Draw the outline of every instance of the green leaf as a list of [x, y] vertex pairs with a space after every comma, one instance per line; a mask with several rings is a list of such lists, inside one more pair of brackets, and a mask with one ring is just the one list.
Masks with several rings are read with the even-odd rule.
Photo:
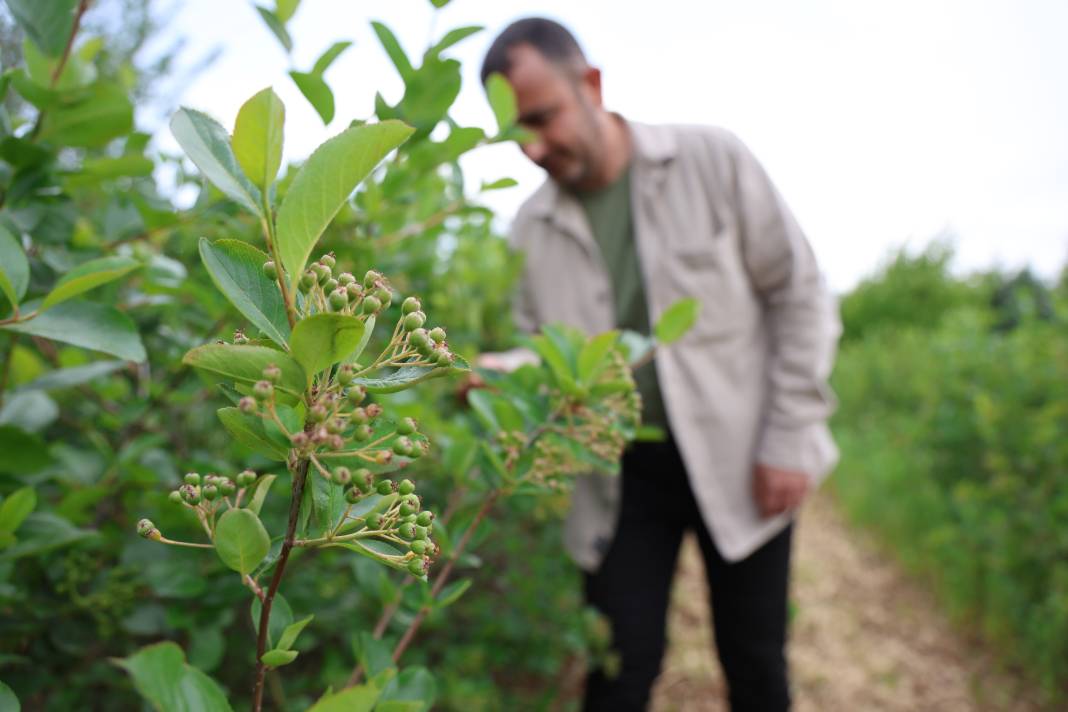
[[268, 434], [264, 426], [264, 420], [258, 416], [242, 413], [237, 407], [228, 407], [217, 410], [217, 416], [229, 433], [241, 444], [254, 452], [276, 461], [285, 462], [288, 456], [288, 448], [284, 445], [277, 442]]
[[286, 650], [291, 649], [297, 637], [304, 628], [314, 617], [314, 615], [309, 615], [305, 618], [286, 626], [275, 648]]
[[311, 73], [317, 75], [321, 76], [342, 53], [352, 45], [352, 41], [340, 41], [334, 43], [319, 57], [315, 63]]
[[476, 25], [457, 28], [450, 31], [437, 43], [430, 48], [427, 52], [427, 56], [432, 57], [437, 57], [445, 50], [470, 36], [482, 31], [485, 27]]
[[7, 497], [0, 505], [0, 533], [14, 533], [26, 518], [36, 507], [37, 499], [35, 490], [28, 486], [17, 490]]
[[622, 330], [620, 337], [620, 344], [626, 352], [628, 364], [632, 365], [641, 360], [656, 346], [656, 342], [651, 338], [647, 336], [631, 330]]
[[453, 582], [444, 587], [438, 595], [436, 602], [439, 607], [446, 607], [457, 601], [470, 587], [473, 583], [471, 579], [462, 579]]
[[4, 226], [0, 224], [0, 289], [14, 308], [25, 294], [29, 282], [29, 266], [28, 261], [18, 241]]
[[0, 712], [20, 712], [21, 708], [19, 700], [9, 686], [0, 681]]
[[[1, 328], [20, 333], [42, 337], [109, 354], [131, 361], [142, 362], [146, 360], [146, 353], [134, 323], [128, 316], [111, 306], [75, 300], [62, 303], [28, 321], [0, 326]], [[31, 311], [31, 304], [26, 304], [26, 311]]]
[[401, 77], [406, 82], [414, 72], [412, 65], [396, 37], [388, 27], [380, 22], [374, 20], [371, 24], [376, 35]]
[[359, 345], [365, 332], [364, 322], [354, 316], [330, 313], [320, 313], [304, 319], [297, 323], [291, 336], [291, 350], [294, 358], [301, 364], [306, 374], [313, 375], [337, 363], [344, 361]]
[[0, 459], [0, 472], [20, 475], [33, 473], [47, 467], [53, 460], [48, 453], [45, 442], [38, 436], [24, 431], [17, 427], [6, 425], [0, 425], [0, 452], [4, 452], [4, 457]]
[[380, 692], [377, 687], [368, 684], [348, 688], [337, 693], [326, 695], [316, 702], [307, 712], [370, 712], [374, 707], [379, 697]]
[[15, 19], [25, 33], [44, 54], [57, 57], [62, 54], [73, 28], [74, 10], [78, 0], [7, 0], [7, 5]]
[[586, 341], [579, 354], [577, 363], [578, 371], [578, 381], [589, 385], [600, 373], [607, 364], [606, 358], [619, 341], [619, 331], [608, 331]]
[[224, 377], [242, 383], [252, 384], [263, 379], [263, 370], [271, 364], [278, 365], [282, 375], [276, 388], [297, 396], [302, 395], [307, 384], [307, 379], [303, 370], [298, 363], [285, 353], [268, 347], [251, 345], [208, 344], [190, 350], [183, 358], [183, 363]]
[[32, 381], [24, 384], [16, 390], [21, 391], [43, 390], [48, 391], [68, 388], [86, 383], [110, 374], [125, 367], [127, 362], [107, 360], [95, 362], [82, 366], [58, 369], [47, 373]]
[[261, 659], [264, 664], [270, 667], [275, 668], [283, 666], [292, 662], [297, 658], [298, 652], [294, 650], [280, 649], [276, 648], [269, 651], [265, 652]]
[[234, 156], [247, 177], [264, 192], [268, 191], [278, 172], [283, 154], [283, 130], [285, 119], [285, 106], [269, 86], [255, 95], [243, 104], [236, 117], [232, 142]]
[[335, 102], [333, 92], [320, 74], [295, 71], [290, 71], [289, 74], [300, 91], [316, 111], [326, 126], [333, 120], [335, 113]]
[[674, 303], [663, 312], [654, 328], [654, 335], [660, 344], [670, 344], [681, 338], [695, 323], [701, 310], [701, 304], [697, 299], [692, 297], [682, 299]]
[[519, 182], [514, 179], [509, 177], [505, 177], [488, 183], [483, 182], [480, 189], [480, 192], [486, 192], [496, 190], [504, 189], [517, 186]]
[[452, 0], [430, 0], [431, 4], [438, 9], [442, 8], [448, 4]]
[[260, 6], [255, 6], [264, 22], [282, 45], [287, 53], [291, 51], [293, 46], [292, 40], [284, 24], [284, 21], [268, 8]]
[[503, 133], [515, 124], [518, 114], [514, 90], [503, 75], [495, 72], [488, 77], [486, 83], [487, 98], [496, 119], [499, 132]]
[[262, 216], [261, 193], [248, 179], [238, 164], [233, 152], [230, 139], [225, 129], [213, 119], [198, 111], [182, 108], [177, 111], [171, 120], [170, 127], [173, 135], [187, 155], [207, 179], [226, 195], [240, 204], [257, 216]]
[[262, 507], [262, 505], [271, 487], [277, 476], [269, 473], [258, 478], [254, 486], [254, 488], [246, 508], [258, 515]]
[[[287, 600], [279, 593], [274, 599], [268, 624], [268, 646], [274, 648], [274, 641], [279, 639], [283, 632], [293, 621], [293, 615], [291, 607]], [[250, 613], [253, 629], [258, 631], [262, 607], [260, 600], [254, 597], [250, 607]]]
[[274, 13], [279, 20], [283, 23], [287, 23], [296, 12], [300, 4], [301, 0], [276, 0]]
[[44, 113], [38, 138], [64, 146], [87, 148], [103, 147], [114, 138], [130, 133], [133, 129], [133, 107], [123, 87], [109, 82], [101, 82], [90, 87], [87, 97], [73, 103], [60, 105]]
[[91, 260], [80, 265], [63, 275], [51, 291], [44, 299], [38, 310], [43, 311], [92, 289], [120, 278], [140, 266], [139, 262], [131, 258], [119, 256], [111, 256]]
[[404, 390], [426, 380], [465, 372], [470, 370], [462, 359], [458, 357], [453, 365], [447, 368], [439, 367], [417, 367], [411, 366], [398, 369], [385, 377], [373, 378], [362, 377], [354, 379], [353, 384], [364, 386], [369, 392], [380, 393], [390, 393]]
[[556, 343], [545, 335], [538, 335], [531, 339], [535, 349], [549, 367], [560, 386], [568, 390], [576, 388], [575, 374], [567, 359]]
[[368, 342], [373, 334], [376, 322], [376, 315], [371, 315], [364, 320], [364, 333], [356, 347], [349, 355], [346, 360], [351, 363], [356, 362], [365, 349]]
[[221, 516], [215, 528], [215, 548], [219, 557], [227, 567], [242, 574], [251, 573], [267, 554], [270, 548], [270, 538], [258, 516], [247, 509], [229, 509]]
[[[61, 72], [54, 82], [52, 78], [61, 61], [61, 57], [50, 57], [42, 53], [28, 37], [23, 40], [23, 60], [30, 77], [38, 84], [56, 90], [65, 90], [82, 87], [90, 84], [97, 79], [98, 74], [92, 60], [101, 43], [95, 38], [83, 44], [79, 51], [70, 53]], [[88, 60], [83, 58], [83, 52], [88, 56]]]
[[139, 693], [159, 712], [197, 712], [203, 710], [226, 712], [232, 710], [221, 688], [211, 677], [187, 664], [182, 649], [173, 642], [163, 642], [143, 648], [130, 657], [114, 661], [129, 672]]
[[263, 264], [269, 260], [268, 256], [250, 244], [237, 240], [219, 240], [213, 243], [202, 237], [199, 244], [201, 258], [217, 288], [222, 292], [236, 309], [264, 334], [280, 346], [285, 347], [289, 339], [290, 329], [283, 300], [277, 283], [269, 279], [263, 272]]
[[382, 694], [376, 710], [381, 711], [391, 710], [395, 712], [427, 712], [433, 705], [436, 695], [436, 684], [432, 674], [424, 667], [409, 667], [403, 671], [387, 685]]
[[351, 127], [318, 147], [300, 169], [289, 188], [277, 214], [277, 228], [280, 257], [293, 285], [299, 280], [309, 255], [322, 233], [355, 188], [388, 153], [402, 143], [413, 131], [397, 120]]

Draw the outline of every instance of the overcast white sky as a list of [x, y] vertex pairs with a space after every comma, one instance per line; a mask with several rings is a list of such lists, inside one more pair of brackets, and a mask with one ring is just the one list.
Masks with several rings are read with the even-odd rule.
[[[185, 0], [167, 32], [189, 37], [188, 61], [215, 46], [224, 49], [220, 60], [174, 96], [176, 102], [207, 111], [229, 127], [244, 98], [271, 84], [287, 105], [286, 157], [297, 161], [355, 117], [368, 118], [378, 89], [393, 103], [403, 87], [368, 26], [373, 18], [389, 24], [416, 62], [429, 42], [455, 26], [478, 24], [487, 28], [450, 52], [464, 63], [465, 85], [452, 116], [463, 125], [494, 125], [476, 76], [482, 55], [497, 32], [511, 20], [532, 14], [548, 15], [571, 27], [604, 76], [606, 104], [630, 118], [643, 121], [709, 123], [727, 127], [739, 135], [762, 160], [806, 230], [833, 288], [844, 290], [873, 270], [896, 245], [920, 248], [942, 230], [955, 232], [959, 269], [1030, 266], [1051, 277], [1068, 261], [1068, 5], [1064, 0], [746, 0], [660, 0], [656, 2], [455, 0], [436, 16], [428, 0], [305, 0], [290, 25], [296, 48], [288, 59], [249, 3], [238, 0]], [[521, 184], [488, 200], [506, 220], [543, 177], [512, 145], [484, 149], [464, 161], [472, 184], [510, 174]], [[325, 47], [342, 38], [356, 43], [327, 73], [339, 107], [334, 122], [326, 128], [286, 76], [287, 69], [308, 70]], [[169, 150], [175, 144], [164, 129], [159, 144]]]

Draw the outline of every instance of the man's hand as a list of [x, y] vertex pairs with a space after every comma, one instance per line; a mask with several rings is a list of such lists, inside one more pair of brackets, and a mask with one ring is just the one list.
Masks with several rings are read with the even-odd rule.
[[780, 469], [765, 465], [757, 464], [754, 468], [753, 493], [759, 512], [766, 518], [798, 507], [806, 496], [810, 485], [810, 478], [804, 473]]

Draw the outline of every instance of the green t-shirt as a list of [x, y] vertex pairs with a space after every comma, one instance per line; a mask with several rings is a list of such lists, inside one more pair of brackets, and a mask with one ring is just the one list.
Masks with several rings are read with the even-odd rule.
[[[615, 319], [617, 328], [632, 330], [646, 335], [650, 333], [650, 323], [641, 270], [634, 235], [630, 188], [630, 172], [628, 168], [615, 182], [597, 191], [577, 193], [576, 197], [582, 204], [608, 273], [613, 284]], [[654, 363], [650, 362], [638, 369], [634, 375], [643, 403], [642, 411], [643, 423], [667, 428], [667, 418], [658, 382]]]

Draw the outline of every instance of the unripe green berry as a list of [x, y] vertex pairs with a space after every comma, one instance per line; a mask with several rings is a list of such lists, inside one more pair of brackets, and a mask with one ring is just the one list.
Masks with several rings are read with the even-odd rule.
[[363, 282], [364, 288], [369, 290], [374, 288], [379, 280], [381, 280], [382, 276], [379, 272], [370, 269], [365, 275]]
[[310, 269], [303, 273], [299, 281], [299, 288], [304, 292], [308, 291], [317, 283], [318, 277], [315, 272]]
[[346, 292], [344, 289], [336, 288], [329, 293], [329, 306], [335, 311], [339, 311], [345, 308], [348, 304], [348, 297]]
[[337, 451], [343, 449], [345, 444], [344, 438], [340, 435], [336, 434], [330, 435], [329, 442], [330, 449]]
[[317, 281], [320, 285], [324, 284], [327, 280], [331, 279], [332, 273], [331, 269], [326, 265], [320, 262], [312, 264], [311, 269], [315, 275]]
[[256, 400], [250, 396], [243, 396], [238, 403], [238, 407], [240, 411], [247, 414], [251, 414], [256, 412], [258, 405]]
[[320, 258], [319, 262], [328, 267], [333, 268], [336, 264], [336, 260], [333, 252], [328, 252], [330, 253], [325, 254]]
[[333, 473], [334, 478], [339, 484], [346, 485], [350, 483], [352, 476], [351, 471], [347, 468], [342, 466], [335, 469]]
[[406, 315], [403, 319], [402, 326], [405, 331], [412, 331], [415, 329], [422, 327], [425, 321], [425, 315], [420, 311], [416, 311]]
[[197, 473], [191, 472], [184, 475], [184, 482], [189, 485], [199, 485], [201, 481], [201, 476]]
[[145, 538], [154, 538], [151, 536], [155, 533], [158, 538], [159, 533], [154, 524], [151, 520], [145, 518], [138, 521], [137, 526], [137, 531], [139, 535]]
[[403, 456], [406, 455], [411, 448], [412, 444], [411, 440], [405, 436], [401, 436], [393, 442], [392, 449], [395, 454]]
[[398, 485], [398, 493], [403, 496], [406, 496], [413, 493], [415, 490], [415, 484], [409, 479], [403, 479]]
[[368, 528], [375, 530], [381, 529], [384, 517], [379, 513], [371, 513], [366, 519], [366, 523]]
[[420, 351], [429, 345], [429, 338], [427, 330], [422, 328], [416, 328], [409, 333], [408, 340], [411, 345]]
[[379, 287], [374, 291], [373, 295], [380, 301], [384, 308], [387, 308], [391, 302], [392, 298], [391, 292], [387, 289], [383, 287]]
[[230, 496], [237, 490], [234, 482], [228, 478], [221, 478], [221, 479], [218, 485], [220, 493], [224, 496]]
[[408, 571], [415, 576], [421, 576], [425, 575], [427, 567], [425, 558], [418, 557], [411, 560], [408, 564]]
[[421, 540], [415, 540], [411, 542], [410, 548], [412, 552], [418, 556], [423, 556], [426, 552], [426, 546], [425, 541]]
[[281, 369], [275, 364], [271, 363], [264, 368], [262, 372], [264, 379], [274, 384], [276, 384], [280, 382], [282, 375]]
[[403, 314], [406, 315], [419, 311], [421, 308], [421, 302], [417, 297], [411, 296], [403, 301], [401, 309]]
[[273, 385], [268, 381], [262, 380], [256, 382], [253, 388], [253, 394], [257, 400], [268, 400], [273, 394]]
[[360, 468], [353, 473], [353, 481], [355, 486], [364, 494], [369, 494], [374, 488], [374, 482], [373, 475], [369, 469], [365, 468]]
[[445, 330], [441, 327], [436, 327], [429, 331], [429, 337], [436, 343], [443, 343], [446, 339], [446, 334]]
[[390, 479], [385, 479], [377, 482], [376, 489], [377, 493], [384, 496], [394, 493], [394, 484]]
[[307, 446], [309, 439], [308, 435], [305, 432], [301, 431], [291, 435], [291, 442], [294, 447], [298, 449], [301, 449]]
[[339, 285], [336, 279], [331, 278], [322, 283], [322, 289], [325, 294], [330, 294], [335, 291], [339, 289]]
[[326, 426], [328, 433], [335, 435], [340, 434], [344, 428], [344, 424], [338, 418], [332, 418], [326, 422]]
[[382, 406], [376, 403], [373, 403], [366, 406], [365, 409], [368, 418], [373, 419], [378, 417], [382, 412]]
[[354, 367], [350, 364], [347, 363], [340, 366], [336, 375], [338, 382], [343, 386], [347, 386], [354, 379]]
[[237, 475], [237, 485], [243, 488], [248, 487], [256, 481], [257, 477], [256, 473], [250, 470], [245, 470]]
[[357, 427], [352, 438], [358, 442], [365, 442], [369, 440], [373, 433], [372, 429], [370, 425], [365, 424]]
[[412, 508], [409, 504], [403, 502], [399, 508], [399, 516], [408, 521], [414, 521], [417, 510]]
[[412, 459], [417, 459], [425, 454], [426, 442], [424, 441], [420, 441], [416, 442], [413, 442], [411, 447], [406, 456]]
[[437, 366], [442, 367], [446, 367], [452, 364], [453, 356], [447, 351], [441, 350], [437, 352], [435, 359]]
[[366, 389], [362, 386], [356, 386], [348, 389], [346, 392], [346, 398], [351, 404], [356, 405], [362, 402], [366, 396]]
[[277, 279], [278, 275], [278, 271], [276, 266], [273, 261], [268, 261], [263, 264], [263, 272], [265, 276], [269, 279], [273, 281]]
[[183, 501], [191, 505], [195, 505], [199, 503], [201, 499], [200, 489], [198, 486], [190, 484], [185, 484], [179, 488], [180, 495]]
[[328, 415], [328, 411], [326, 407], [320, 403], [317, 403], [308, 410], [308, 419], [314, 423], [319, 423], [324, 421]]
[[179, 503], [182, 501], [180, 492], [177, 490], [173, 490], [175, 491], [170, 492], [168, 497], [171, 502], [175, 503]]
[[374, 296], [371, 295], [364, 298], [362, 305], [362, 312], [365, 314], [371, 314], [377, 312], [382, 306], [381, 301]]
[[416, 521], [419, 526], [426, 527], [430, 527], [433, 521], [434, 517], [433, 512], [428, 511], [424, 511], [419, 513]]
[[393, 460], [393, 453], [389, 450], [377, 450], [374, 454], [374, 462], [381, 465], [387, 465]]
[[365, 409], [366, 408], [358, 407], [353, 409], [350, 415], [350, 422], [357, 424], [364, 424], [368, 422], [369, 418]]
[[410, 417], [405, 417], [397, 424], [396, 429], [397, 433], [401, 435], [411, 435], [416, 431], [417, 427], [416, 421]]
[[363, 294], [363, 288], [357, 283], [350, 283], [345, 288], [349, 301], [354, 303], [360, 299]]
[[416, 524], [414, 528], [415, 532], [415, 539], [425, 539], [427, 535], [427, 527], [420, 525]]
[[415, 539], [416, 530], [414, 525], [410, 523], [406, 523], [397, 528], [398, 537], [409, 541]]
[[346, 287], [351, 284], [355, 284], [355, 278], [350, 272], [344, 272], [336, 276], [340, 287]]
[[350, 504], [355, 504], [362, 498], [363, 494], [357, 487], [353, 486], [345, 490], [345, 500]]
[[216, 499], [219, 494], [219, 488], [214, 484], [207, 484], [202, 487], [202, 491], [201, 493], [204, 499], [208, 501], [212, 501]]
[[251, 341], [247, 337], [242, 330], [238, 329], [239, 330], [235, 330], [232, 340], [234, 344], [242, 345], [243, 344], [247, 344]]

